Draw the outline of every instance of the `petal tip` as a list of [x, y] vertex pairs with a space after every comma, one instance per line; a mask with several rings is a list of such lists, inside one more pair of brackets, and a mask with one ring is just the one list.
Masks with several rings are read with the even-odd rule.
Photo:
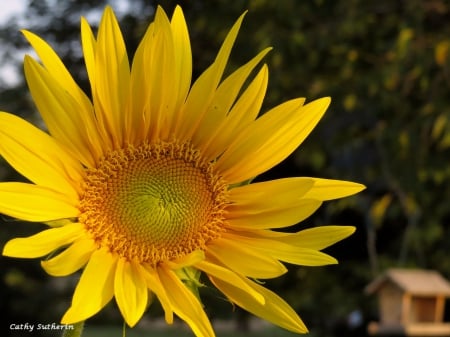
[[15, 241], [14, 240], [13, 238], [12, 240], [8, 241], [3, 248], [2, 253], [3, 256], [11, 257], [15, 257], [15, 255], [13, 253], [13, 249], [11, 247], [11, 242]]

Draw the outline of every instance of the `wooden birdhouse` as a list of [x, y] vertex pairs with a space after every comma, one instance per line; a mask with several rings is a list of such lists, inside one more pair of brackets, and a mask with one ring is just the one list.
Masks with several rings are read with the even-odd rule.
[[415, 269], [389, 269], [385, 274], [376, 279], [365, 288], [367, 294], [378, 294], [380, 322], [371, 322], [368, 327], [370, 335], [429, 336], [450, 336], [450, 322], [444, 322], [444, 311], [446, 298], [450, 297], [450, 283], [436, 271]]

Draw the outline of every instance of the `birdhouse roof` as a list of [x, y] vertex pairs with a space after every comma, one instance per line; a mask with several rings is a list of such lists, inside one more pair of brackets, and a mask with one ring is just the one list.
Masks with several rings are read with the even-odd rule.
[[376, 292], [388, 283], [394, 284], [402, 290], [413, 295], [422, 296], [432, 296], [443, 295], [450, 298], [450, 283], [436, 271], [432, 270], [412, 269], [388, 269], [386, 273], [376, 279], [365, 288], [366, 293], [371, 294]]

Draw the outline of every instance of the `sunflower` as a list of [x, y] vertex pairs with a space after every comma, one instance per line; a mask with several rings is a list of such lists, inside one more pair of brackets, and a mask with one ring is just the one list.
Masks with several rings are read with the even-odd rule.
[[297, 265], [316, 266], [336, 263], [335, 259], [320, 250], [352, 234], [355, 228], [346, 226], [322, 226], [291, 233], [279, 230], [297, 223], [311, 215], [324, 201], [354, 194], [363, 189], [362, 185], [351, 182], [304, 177], [288, 178], [248, 184], [251, 179], [282, 161], [297, 148], [311, 131], [327, 109], [331, 99], [323, 98], [305, 104], [305, 98], [289, 100], [258, 117], [267, 86], [268, 72], [266, 64], [254, 72], [269, 49], [264, 50], [224, 79], [223, 73], [243, 18], [238, 19], [227, 35], [213, 63], [191, 86], [192, 60], [189, 36], [182, 9], [177, 6], [170, 21], [162, 9], [158, 9], [141, 42], [130, 65], [121, 31], [111, 7], [105, 8], [96, 37], [85, 19], [81, 20], [82, 47], [91, 89], [91, 100], [78, 86], [58, 56], [46, 42], [29, 31], [23, 32], [42, 62], [26, 56], [24, 62], [25, 75], [31, 94], [48, 130], [44, 132], [17, 116], [4, 112], [0, 113], [0, 155], [30, 182], [4, 182], [0, 184], [0, 213], [26, 221], [45, 223], [50, 227], [30, 237], [11, 239], [4, 247], [2, 255], [21, 258], [43, 258], [41, 266], [51, 276], [66, 276], [82, 269], [70, 306], [62, 318], [62, 323], [70, 324], [83, 321], [97, 313], [114, 298], [127, 324], [132, 327], [139, 321], [154, 297], [161, 303], [167, 324], [173, 323], [174, 313], [187, 323], [197, 336], [215, 336], [196, 289], [208, 279], [229, 301], [262, 318], [291, 331], [303, 333], [308, 330], [295, 311], [275, 293], [265, 288], [259, 280], [278, 277], [287, 271], [283, 262]]

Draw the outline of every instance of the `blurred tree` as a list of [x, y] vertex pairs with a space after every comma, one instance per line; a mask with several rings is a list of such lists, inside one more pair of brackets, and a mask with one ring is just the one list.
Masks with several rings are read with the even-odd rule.
[[[269, 45], [275, 47], [266, 59], [270, 72], [269, 88], [265, 104], [265, 109], [297, 96], [305, 96], [309, 100], [323, 96], [332, 96], [333, 102], [322, 122], [300, 148], [282, 164], [257, 179], [262, 180], [270, 178], [303, 175], [352, 180], [366, 184], [368, 189], [360, 195], [327, 204], [304, 224], [293, 226], [294, 230], [314, 225], [333, 224], [355, 225], [358, 229], [356, 235], [329, 250], [343, 262], [339, 267], [317, 268], [295, 268], [285, 277], [268, 282], [269, 286], [277, 288], [299, 311], [312, 328], [320, 329], [320, 336], [333, 335], [333, 325], [355, 309], [370, 310], [361, 289], [375, 275], [388, 266], [411, 266], [435, 268], [450, 278], [449, 234], [450, 167], [448, 163], [450, 147], [450, 4], [445, 0], [376, 1], [270, 0], [186, 0], [177, 2], [171, 0], [159, 2], [169, 14], [177, 3], [183, 7], [190, 31], [194, 57], [194, 78], [211, 63], [229, 27], [244, 10], [249, 9], [232, 55], [229, 71], [251, 58], [258, 51]], [[79, 16], [83, 15], [95, 21], [106, 1], [30, 1], [25, 15], [0, 26], [3, 64], [23, 53], [28, 48], [17, 30], [24, 28], [36, 32], [52, 44], [82, 87], [89, 93], [79, 42]], [[121, 9], [118, 14], [131, 56], [154, 12], [157, 2], [145, 0], [123, 1], [118, 0], [109, 2]], [[0, 108], [37, 121], [22, 78], [13, 87], [0, 79]], [[12, 292], [22, 288], [11, 288], [11, 274], [19, 269], [37, 279], [43, 277], [37, 269], [1, 258], [5, 268], [1, 268], [1, 296], [8, 299], [8, 309], [14, 309]], [[31, 231], [33, 227], [13, 226], [8, 220], [0, 234], [1, 243], [12, 237], [17, 227]], [[0, 171], [2, 180], [17, 179], [5, 163]], [[206, 291], [207, 301], [215, 302], [216, 293]], [[229, 309], [220, 302], [218, 315]], [[10, 315], [19, 315], [20, 311], [13, 311]]]

